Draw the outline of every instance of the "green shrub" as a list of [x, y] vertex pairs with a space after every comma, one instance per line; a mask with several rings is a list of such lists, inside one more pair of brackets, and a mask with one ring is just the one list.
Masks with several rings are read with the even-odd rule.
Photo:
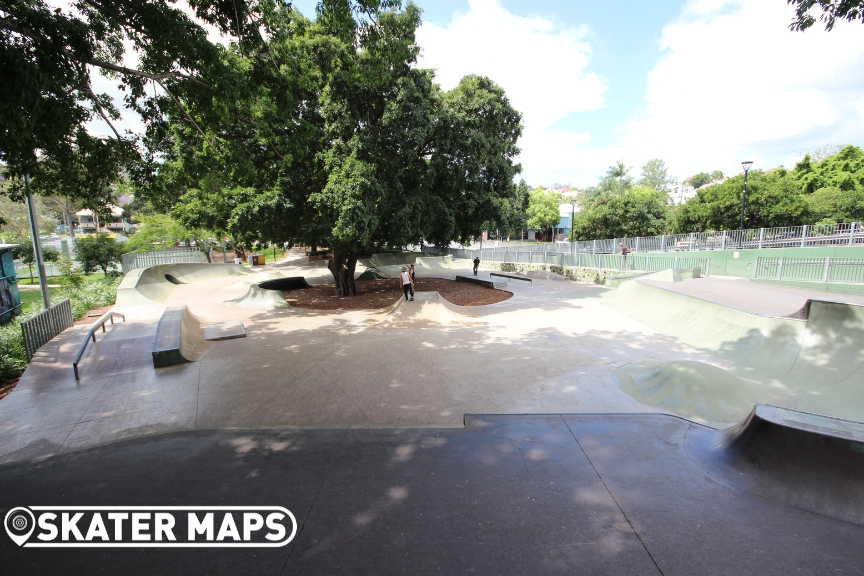
[[[56, 303], [66, 298], [70, 299], [73, 315], [76, 319], [81, 317], [93, 308], [112, 305], [116, 299], [117, 288], [122, 279], [119, 278], [107, 278], [84, 283], [77, 287], [68, 285], [56, 290], [52, 295], [52, 301]], [[19, 376], [23, 372], [27, 365], [26, 357], [20, 324], [33, 314], [26, 314], [15, 318], [12, 322], [0, 328], [0, 383], [9, 381]]]
[[26, 354], [23, 344], [23, 340], [21, 332], [20, 322], [27, 317], [18, 317], [8, 324], [0, 327], [0, 383], [9, 381], [17, 377], [23, 372], [27, 365]]
[[113, 239], [102, 233], [94, 237], [82, 237], [76, 240], [75, 249], [75, 257], [81, 266], [84, 274], [88, 275], [101, 269], [107, 277], [114, 272], [114, 268], [120, 264], [123, 251], [123, 247]]

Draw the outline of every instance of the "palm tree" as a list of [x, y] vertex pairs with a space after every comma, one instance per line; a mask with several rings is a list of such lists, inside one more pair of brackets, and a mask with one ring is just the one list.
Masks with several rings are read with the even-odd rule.
[[619, 182], [619, 195], [623, 193], [623, 179], [631, 169], [633, 167], [626, 167], [625, 163], [623, 161], [617, 161], [615, 165], [610, 166], [607, 170], [607, 176], [613, 178], [617, 178]]

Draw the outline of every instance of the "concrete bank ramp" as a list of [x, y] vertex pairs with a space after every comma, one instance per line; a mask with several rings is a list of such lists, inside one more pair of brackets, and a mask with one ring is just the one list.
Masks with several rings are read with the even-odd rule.
[[642, 403], [665, 411], [682, 415], [691, 420], [716, 428], [723, 428], [741, 420], [760, 402], [792, 406], [790, 395], [780, 389], [744, 379], [725, 369], [701, 362], [691, 361], [671, 361], [667, 362], [638, 362], [619, 367], [612, 374], [613, 382], [622, 390]]
[[436, 291], [423, 291], [415, 293], [415, 301], [400, 300], [389, 315], [378, 325], [383, 328], [398, 328], [407, 327], [418, 328], [465, 324], [474, 321], [474, 311], [470, 307], [458, 306], [447, 301]]
[[178, 284], [195, 284], [234, 276], [241, 277], [254, 273], [249, 271], [241, 265], [229, 264], [186, 263], [158, 265], [134, 270], [127, 273], [118, 288], [116, 306], [128, 306], [146, 304], [158, 304], [164, 302], [174, 290]]
[[199, 319], [192, 314], [186, 306], [174, 306], [166, 309], [159, 320], [156, 337], [152, 353], [154, 367], [157, 368], [200, 360], [211, 346], [205, 339], [203, 326]]
[[700, 362], [641, 362], [617, 368], [612, 380], [641, 402], [717, 427], [733, 425], [756, 403], [769, 403], [838, 418], [864, 420], [864, 306], [813, 300], [804, 309], [806, 318], [770, 317], [753, 314], [669, 290], [643, 284], [637, 280], [622, 285], [614, 296], [603, 302], [662, 333], [719, 358], [733, 362], [726, 369]]
[[728, 429], [710, 434], [688, 433], [687, 450], [692, 459], [715, 479], [723, 483], [772, 500], [856, 524], [864, 525], [864, 424], [766, 405], [758, 404], [742, 422]]

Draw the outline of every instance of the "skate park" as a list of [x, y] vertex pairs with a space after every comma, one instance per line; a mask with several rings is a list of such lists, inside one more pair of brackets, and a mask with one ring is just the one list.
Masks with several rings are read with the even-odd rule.
[[[5, 491], [25, 495], [65, 487], [71, 500], [133, 491], [141, 503], [182, 497], [185, 478], [209, 499], [232, 502], [229, 493], [251, 477], [267, 497], [290, 498], [309, 521], [289, 553], [268, 555], [274, 573], [288, 566], [304, 573], [354, 573], [357, 566], [465, 570], [481, 565], [505, 573], [572, 568], [617, 573], [787, 572], [817, 559], [812, 574], [860, 566], [864, 497], [860, 481], [864, 451], [861, 310], [864, 297], [752, 283], [741, 277], [686, 275], [670, 269], [626, 279], [617, 288], [569, 280], [547, 271], [507, 272], [482, 266], [477, 277], [512, 295], [492, 305], [458, 306], [423, 288], [423, 279], [471, 276], [471, 261], [450, 256], [383, 255], [358, 268], [357, 276], [393, 279], [408, 260], [417, 266], [417, 298], [374, 310], [312, 310], [290, 306], [281, 291], [333, 282], [328, 269], [294, 253], [281, 262], [251, 269], [236, 265], [165, 264], [127, 272], [113, 311], [121, 316], [85, 348], [76, 379], [71, 365], [87, 327], [69, 328], [40, 349], [15, 391], [0, 402]], [[215, 572], [241, 568], [244, 555], [216, 554], [211, 557], [167, 556], [131, 571], [151, 572], [163, 562], [202, 562]], [[478, 554], [474, 528], [453, 532], [464, 521], [506, 532], [487, 542], [488, 555]], [[154, 368], [155, 349], [173, 330], [175, 360]], [[429, 531], [428, 549], [398, 537], [403, 532]], [[503, 560], [497, 538], [516, 544], [517, 561]], [[444, 560], [438, 552], [443, 545], [466, 551]], [[790, 554], [788, 541], [803, 533], [809, 536]], [[392, 552], [410, 550], [406, 561], [394, 562]], [[274, 458], [287, 476], [278, 476], [267, 463]], [[45, 566], [76, 559], [59, 554]], [[524, 508], [499, 505], [528, 499]]]

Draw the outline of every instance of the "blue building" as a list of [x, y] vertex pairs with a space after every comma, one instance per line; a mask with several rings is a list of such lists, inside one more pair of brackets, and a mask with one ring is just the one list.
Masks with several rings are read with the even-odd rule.
[[17, 286], [18, 279], [15, 273], [15, 269], [13, 259], [13, 249], [20, 245], [14, 244], [0, 244], [0, 325], [6, 324], [20, 311], [21, 305], [20, 295]]

